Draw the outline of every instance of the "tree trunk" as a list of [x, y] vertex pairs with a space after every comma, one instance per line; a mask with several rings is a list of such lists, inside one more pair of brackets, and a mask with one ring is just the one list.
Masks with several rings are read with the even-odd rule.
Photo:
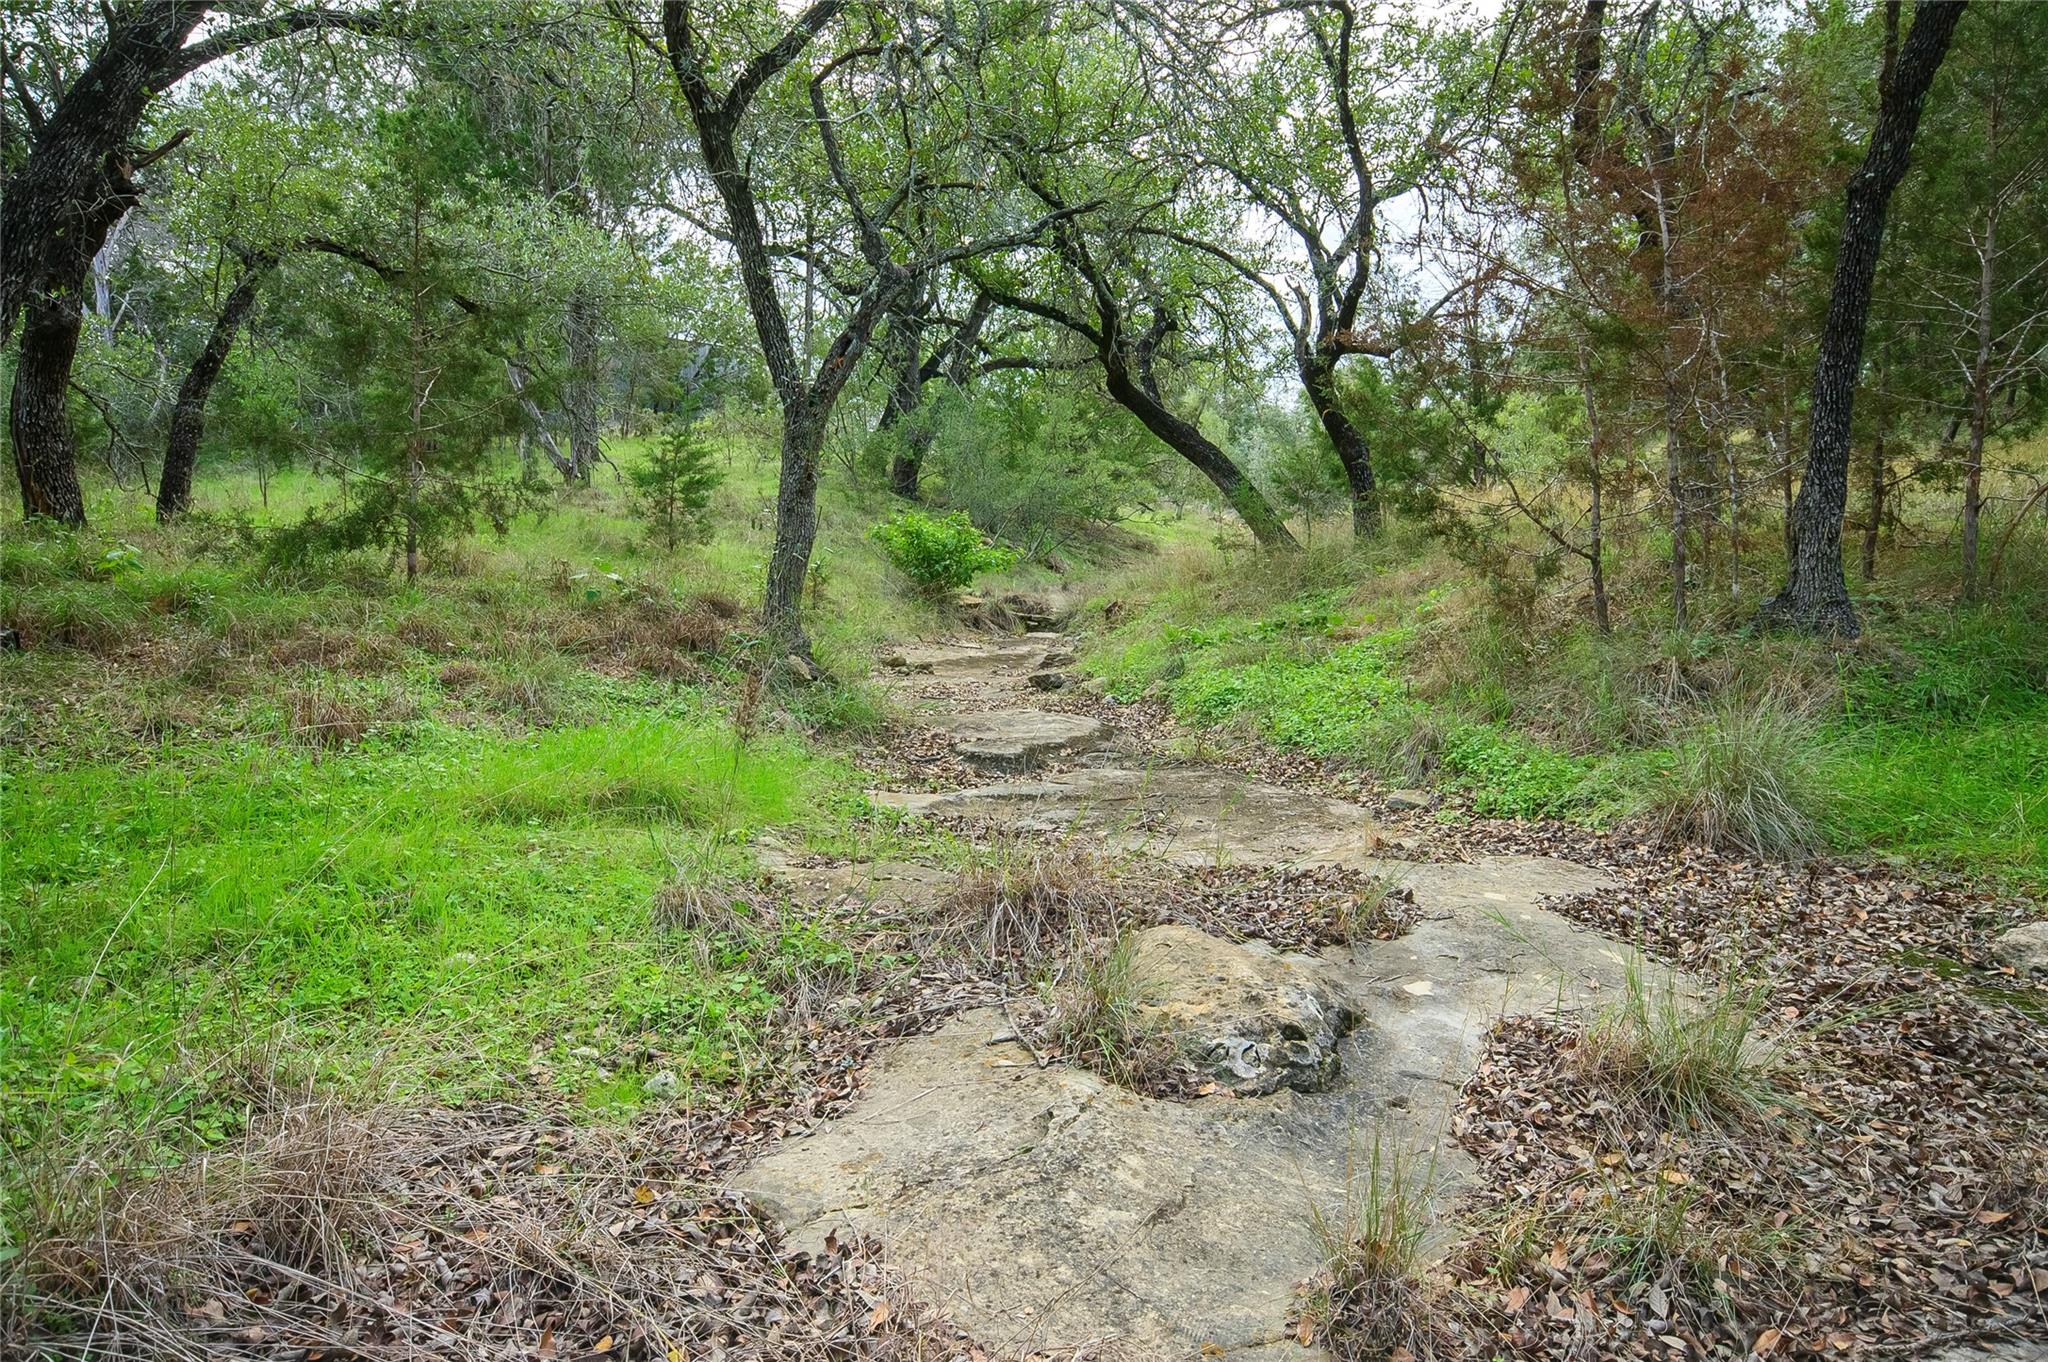
[[521, 456], [523, 466], [530, 460], [527, 441], [529, 432], [542, 447], [552, 465], [567, 483], [576, 480], [576, 468], [570, 457], [563, 454], [552, 432], [547, 428], [544, 415], [527, 391], [530, 375], [522, 363], [508, 358], [504, 361], [509, 383], [526, 422], [521, 434]]
[[206, 341], [181, 384], [173, 407], [157, 499], [158, 523], [167, 523], [190, 508], [192, 483], [205, 422], [205, 411], [210, 392], [223, 368], [238, 331], [254, 306], [261, 283], [279, 261], [274, 253], [251, 255], [226, 299]]
[[1139, 419], [1146, 428], [1205, 475], [1252, 532], [1257, 543], [1263, 548], [1293, 550], [1300, 547], [1265, 497], [1224, 452], [1199, 431], [1198, 427], [1176, 415], [1138, 384], [1113, 355], [1104, 357], [1106, 386], [1109, 395]]
[[1587, 554], [1595, 624], [1603, 635], [1611, 633], [1611, 621], [1604, 573], [1602, 432], [1587, 366], [1581, 365], [1580, 384], [1588, 424], [1589, 514], [1589, 542]]
[[1991, 401], [1992, 315], [1998, 219], [1996, 202], [1988, 215], [1981, 251], [1981, 263], [1975, 322], [1977, 344], [1971, 371], [1970, 426], [1963, 509], [1961, 556], [1963, 600], [1974, 602], [1979, 595], [1978, 566], [1982, 494], [1983, 458]]
[[[889, 432], [920, 408], [924, 380], [923, 319], [905, 312], [892, 319], [890, 338], [896, 371], [876, 430]], [[901, 436], [891, 458], [890, 487], [893, 494], [913, 502], [919, 498], [922, 457], [930, 440], [920, 438], [922, 431], [915, 427]]]
[[1793, 515], [1793, 544], [1786, 583], [1759, 611], [1761, 621], [1855, 638], [1861, 626], [1848, 595], [1841, 550], [1853, 410], [1870, 300], [1890, 197], [1904, 176], [1927, 92], [1948, 50], [1965, 0], [1918, 0], [1912, 27], [1884, 92], [1867, 157], [1848, 183], [1838, 259], [1812, 385], [1809, 450]]
[[1349, 489], [1354, 540], [1374, 539], [1382, 525], [1382, 513], [1367, 439], [1343, 411], [1337, 399], [1334, 377], [1335, 357], [1310, 351], [1301, 359], [1300, 377], [1314, 409], [1340, 461]]
[[774, 542], [768, 567], [763, 617], [767, 635], [782, 651], [808, 655], [808, 643], [802, 628], [801, 605], [817, 528], [816, 494], [825, 432], [824, 414], [791, 409], [785, 413], [777, 496]]
[[9, 405], [9, 428], [25, 518], [45, 518], [68, 526], [84, 526], [85, 512], [76, 466], [76, 452], [67, 403], [70, 377], [80, 336], [79, 294], [75, 289], [67, 293], [39, 293], [30, 297], [24, 310], [16, 372]]
[[1687, 510], [1686, 461], [1681, 449], [1680, 429], [1683, 418], [1683, 396], [1668, 359], [1670, 337], [1667, 324], [1666, 342], [1667, 362], [1665, 381], [1666, 462], [1667, 489], [1671, 499], [1671, 563], [1673, 627], [1682, 634], [1688, 627], [1688, 581]]
[[580, 289], [570, 298], [565, 316], [565, 339], [569, 369], [564, 398], [568, 418], [573, 481], [587, 483], [601, 455], [602, 374], [598, 332], [600, 323], [595, 302]]
[[1868, 467], [1868, 513], [1863, 532], [1860, 560], [1860, 576], [1866, 582], [1874, 580], [1879, 536], [1884, 512], [1888, 463], [1884, 434], [1880, 428], [1873, 439]]

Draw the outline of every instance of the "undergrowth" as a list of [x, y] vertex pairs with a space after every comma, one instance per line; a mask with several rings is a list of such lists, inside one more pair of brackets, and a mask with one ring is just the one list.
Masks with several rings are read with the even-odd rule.
[[1158, 696], [1194, 734], [1242, 735], [1366, 768], [1392, 784], [1435, 783], [1480, 816], [1645, 822], [1653, 834], [1767, 856], [1866, 851], [1990, 874], [2010, 889], [2048, 894], [2048, 631], [2038, 627], [2048, 602], [2039, 581], [2016, 578], [1999, 601], [1959, 610], [1941, 596], [1866, 600], [1866, 638], [1853, 648], [1746, 631], [1736, 612], [1688, 634], [1663, 628], [1654, 573], [1623, 571], [1621, 622], [1611, 636], [1526, 594], [1489, 590], [1466, 568], [1398, 523], [1382, 542], [1358, 548], [1324, 543], [1283, 563], [1184, 543], [1111, 580], [1093, 608], [1103, 627], [1084, 664], [1118, 700]]

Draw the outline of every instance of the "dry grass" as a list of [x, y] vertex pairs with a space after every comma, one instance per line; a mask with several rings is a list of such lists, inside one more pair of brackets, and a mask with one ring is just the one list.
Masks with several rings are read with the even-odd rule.
[[1115, 866], [1104, 857], [1070, 844], [1003, 835], [970, 849], [970, 858], [939, 908], [944, 934], [962, 941], [985, 963], [1020, 961], [1027, 965], [1036, 963], [1077, 933], [1096, 938], [1115, 937], [1122, 919], [1114, 889]]
[[1825, 775], [1826, 749], [1812, 716], [1783, 691], [1768, 691], [1756, 697], [1726, 699], [1704, 706], [1672, 733], [1672, 757], [1641, 791], [1639, 806], [1666, 839], [1762, 856], [1786, 857], [1810, 854], [1823, 846], [1834, 792]]
[[1761, 1023], [1768, 999], [1763, 985], [1728, 975], [1694, 996], [1669, 972], [1648, 971], [1639, 957], [1629, 961], [1621, 1001], [1591, 1018], [1570, 1054], [1579, 1074], [1668, 1121], [1697, 1126], [1748, 1119], [1766, 1113], [1786, 1101], [1778, 1080], [1787, 1060], [1781, 1044], [1765, 1032]]
[[658, 890], [652, 903], [652, 919], [658, 928], [715, 936], [729, 936], [758, 929], [764, 922], [774, 921], [773, 905], [764, 903], [750, 887], [730, 876], [715, 874], [679, 880]]
[[356, 744], [369, 734], [373, 726], [372, 716], [364, 706], [345, 700], [317, 687], [302, 687], [290, 690], [284, 697], [287, 735], [293, 743], [316, 749], [335, 750]]
[[[72, 1359], [200, 1359], [262, 1354], [485, 1360], [532, 1356], [722, 1356], [734, 1362], [945, 1357], [951, 1336], [884, 1274], [870, 1244], [844, 1243], [815, 1257], [787, 1252], [773, 1229], [740, 1202], [674, 1182], [662, 1157], [621, 1133], [575, 1127], [505, 1106], [461, 1113], [393, 1108], [359, 1112], [305, 1092], [261, 1111], [231, 1145], [165, 1169], [110, 1168], [103, 1159], [80, 1159], [41, 1184], [17, 1257], [0, 1277], [0, 1355]], [[687, 1146], [696, 1129], [686, 1124], [660, 1143]]]

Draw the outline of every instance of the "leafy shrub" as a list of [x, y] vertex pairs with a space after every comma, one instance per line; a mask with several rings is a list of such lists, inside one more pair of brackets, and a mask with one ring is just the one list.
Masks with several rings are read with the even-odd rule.
[[1489, 725], [1468, 723], [1456, 726], [1443, 737], [1440, 754], [1441, 764], [1459, 778], [1458, 783], [1469, 792], [1474, 810], [1484, 816], [1531, 818], [1560, 817], [1586, 804], [1585, 784], [1592, 764]]
[[1759, 697], [1716, 702], [1679, 729], [1669, 760], [1651, 772], [1637, 802], [1668, 838], [1767, 856], [1791, 856], [1818, 850], [1836, 794], [1825, 773], [1826, 742], [1809, 716], [1783, 696], [1768, 692]]
[[910, 578], [925, 594], [937, 596], [964, 588], [980, 572], [1002, 570], [1015, 564], [1017, 554], [1006, 548], [987, 544], [963, 511], [939, 518], [915, 511], [905, 511], [891, 520], [870, 528], [869, 537], [880, 545], [893, 566]]

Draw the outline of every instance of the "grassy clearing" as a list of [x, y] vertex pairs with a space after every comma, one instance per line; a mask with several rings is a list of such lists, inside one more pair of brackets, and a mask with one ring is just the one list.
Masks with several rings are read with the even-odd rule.
[[1407, 527], [1395, 526], [1382, 542], [1356, 550], [1331, 537], [1285, 564], [1187, 542], [1108, 580], [1092, 607], [1103, 631], [1084, 662], [1121, 700], [1156, 694], [1197, 734], [1251, 733], [1278, 745], [1360, 765], [1395, 783], [1430, 782], [1461, 793], [1479, 815], [1608, 821], [1643, 816], [1670, 835], [1764, 855], [1858, 849], [1982, 873], [2020, 892], [2048, 893], [2048, 630], [2048, 581], [2011, 571], [1996, 602], [1959, 610], [1940, 565], [1902, 558], [1893, 595], [1863, 600], [1867, 637], [1851, 648], [1741, 632], [1739, 611], [1699, 634], [1660, 633], [1657, 564], [1637, 556], [1616, 569], [1618, 631], [1601, 636], [1570, 598], [1510, 600], [1482, 588], [1470, 571]]
[[[754, 835], [844, 840], [864, 808], [854, 770], [812, 741], [816, 733], [873, 727], [881, 709], [860, 678], [881, 639], [929, 631], [938, 621], [860, 535], [871, 514], [844, 488], [827, 497], [811, 619], [820, 652], [842, 682], [769, 697], [751, 680], [749, 614], [767, 552], [769, 468], [733, 446], [710, 544], [659, 552], [608, 483], [565, 493], [558, 511], [446, 552], [411, 591], [383, 560], [353, 556], [294, 574], [265, 566], [253, 541], [332, 490], [301, 474], [270, 479], [265, 499], [231, 472], [202, 481], [202, 515], [159, 531], [140, 497], [99, 492], [91, 533], [17, 532], [0, 545], [0, 615], [27, 646], [1, 658], [0, 895], [0, 1111], [11, 1200], [36, 1156], [77, 1155], [117, 1139], [131, 1164], [233, 1138], [253, 1114], [242, 1076], [288, 1054], [321, 1089], [355, 1102], [528, 1093], [609, 1116], [708, 1085], [739, 1092], [776, 1074], [785, 1049], [778, 1019], [846, 972], [851, 955], [834, 926], [779, 907], [742, 931], [676, 920], [675, 896], [744, 871]], [[260, 507], [246, 522], [223, 508]]]

